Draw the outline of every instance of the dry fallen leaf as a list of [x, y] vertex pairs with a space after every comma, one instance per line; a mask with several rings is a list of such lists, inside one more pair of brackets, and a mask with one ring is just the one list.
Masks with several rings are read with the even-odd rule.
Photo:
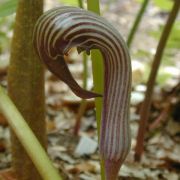
[[68, 172], [75, 174], [83, 172], [89, 172], [96, 173], [96, 167], [93, 165], [87, 162], [88, 163], [84, 162], [83, 163], [77, 164], [72, 168], [69, 169]]

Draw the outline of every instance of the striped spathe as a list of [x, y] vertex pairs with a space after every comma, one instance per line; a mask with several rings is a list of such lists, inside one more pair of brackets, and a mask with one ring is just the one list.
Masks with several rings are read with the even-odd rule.
[[106, 179], [111, 180], [116, 179], [119, 168], [125, 159], [130, 149], [130, 134], [128, 118], [129, 114], [129, 106], [131, 86], [131, 66], [129, 53], [126, 45], [118, 31], [107, 21], [103, 18], [91, 12], [78, 8], [64, 6], [66, 7], [59, 7], [48, 11], [41, 16], [37, 22], [34, 32], [34, 46], [41, 60], [42, 59], [52, 73], [53, 73], [68, 85], [75, 94], [83, 98], [89, 98], [101, 96], [101, 95], [82, 89], [76, 82], [72, 76], [64, 59], [64, 55], [67, 55], [69, 50], [73, 47], [77, 47], [78, 53], [85, 50], [89, 55], [91, 49], [99, 49], [102, 53], [104, 61], [104, 78], [105, 80], [103, 98], [103, 107], [100, 136], [100, 152], [101, 158], [105, 161], [106, 171]]

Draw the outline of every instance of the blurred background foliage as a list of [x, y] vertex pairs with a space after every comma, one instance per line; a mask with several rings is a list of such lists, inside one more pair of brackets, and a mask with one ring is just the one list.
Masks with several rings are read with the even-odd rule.
[[0, 2], [0, 17], [4, 17], [12, 14], [16, 11], [16, 7], [17, 7], [18, 0], [6, 0], [2, 2]]
[[[154, 4], [158, 7], [163, 10], [168, 11], [172, 8], [173, 3], [172, 0], [152, 0]], [[144, 1], [142, 0], [136, 0], [141, 3]]]

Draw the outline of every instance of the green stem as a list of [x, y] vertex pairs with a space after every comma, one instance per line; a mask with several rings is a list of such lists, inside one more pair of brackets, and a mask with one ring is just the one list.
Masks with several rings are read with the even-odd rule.
[[78, 0], [79, 7], [82, 8], [83, 8], [83, 5], [82, 0]]
[[[94, 90], [95, 92], [103, 94], [103, 89], [104, 85], [103, 78], [103, 60], [101, 52], [98, 50], [92, 50], [91, 52], [92, 66], [93, 72]], [[102, 108], [102, 98], [97, 98], [95, 99], [96, 111], [96, 115], [98, 131], [98, 135], [99, 137], [100, 129], [101, 116]], [[88, 10], [89, 10], [96, 13], [100, 15], [100, 11], [99, 2], [98, 0], [87, 0], [87, 6]]]
[[38, 171], [44, 180], [61, 180], [61, 178], [55, 168], [53, 167], [51, 162], [46, 154], [45, 150], [43, 148], [29, 127], [24, 119], [15, 106], [12, 101], [6, 94], [1, 86], [0, 87], [0, 109], [1, 111], [7, 119], [8, 122], [10, 126], [16, 135], [31, 159], [36, 167]]
[[[82, 99], [78, 112], [76, 118], [76, 123], [74, 129], [74, 135], [78, 136], [76, 135], [78, 135], [81, 123], [81, 119], [84, 114], [85, 111], [87, 106], [87, 101], [86, 99]], [[86, 89], [87, 89], [87, 84], [88, 74], [87, 70], [88, 66], [87, 61], [87, 59], [88, 61], [87, 56], [85, 52], [83, 52], [83, 88]], [[83, 8], [83, 5], [82, 0], [77, 1], [79, 2], [79, 7]]]
[[[94, 90], [95, 92], [103, 94], [104, 86], [103, 74], [104, 74], [103, 64], [103, 60], [102, 55], [99, 50], [95, 50], [91, 51], [92, 66], [93, 72]], [[97, 98], [95, 99], [96, 113], [96, 119], [97, 123], [98, 137], [99, 139], [100, 131], [101, 116], [102, 108], [102, 98]], [[100, 15], [100, 9], [99, 0], [87, 0], [87, 6], [88, 10], [89, 10], [96, 13]], [[101, 179], [104, 180], [105, 178], [105, 171], [104, 164], [101, 160]]]
[[[83, 52], [83, 88], [86, 89], [87, 87], [87, 79], [88, 75], [87, 70], [87, 56], [85, 52]], [[83, 8], [83, 0], [78, 0], [79, 7], [82, 8]], [[83, 100], [82, 104], [85, 104], [83, 102], [87, 100]]]
[[100, 14], [100, 5], [99, 0], [87, 0], [87, 6], [88, 10], [98, 14], [99, 16]]
[[130, 47], [132, 43], [132, 41], [134, 38], [134, 36], [137, 30], [141, 20], [148, 4], [149, 0], [144, 0], [144, 1], [137, 15], [133, 25], [128, 36], [127, 43], [128, 47]]
[[[104, 70], [103, 67], [102, 56], [99, 50], [93, 50], [91, 53], [92, 64], [93, 74], [94, 90], [97, 93], [103, 94], [103, 89], [104, 85], [103, 74]], [[96, 98], [95, 97], [96, 114], [97, 126], [98, 134], [98, 138], [100, 134], [101, 119], [102, 107], [103, 101], [102, 103], [102, 98], [98, 98], [100, 97]]]
[[139, 161], [141, 158], [141, 157], [143, 150], [144, 138], [147, 125], [152, 98], [152, 95], [155, 82], [158, 71], [166, 44], [172, 28], [176, 18], [177, 17], [180, 5], [180, 1], [178, 0], [176, 0], [169, 16], [166, 24], [162, 33], [156, 52], [153, 62], [152, 67], [149, 78], [147, 84], [147, 89], [145, 94], [145, 98], [141, 108], [140, 117], [140, 123], [137, 138], [137, 142], [135, 150], [135, 160]]

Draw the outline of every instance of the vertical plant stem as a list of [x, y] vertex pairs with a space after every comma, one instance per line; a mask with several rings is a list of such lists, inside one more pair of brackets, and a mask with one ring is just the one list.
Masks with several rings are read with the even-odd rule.
[[[45, 113], [44, 92], [44, 70], [43, 66], [41, 62], [34, 51], [32, 40], [32, 36], [35, 23], [38, 17], [42, 14], [43, 10], [43, 0], [20, 0], [18, 4], [16, 16], [14, 33], [12, 41], [11, 51], [10, 64], [8, 71], [8, 92], [11, 98], [18, 109], [26, 120], [28, 124], [33, 131], [43, 147], [46, 147]], [[12, 150], [13, 166], [15, 170], [19, 180], [40, 180], [41, 178], [39, 174], [34, 165], [19, 141], [13, 132], [11, 136], [12, 144]]]
[[[94, 90], [97, 94], [98, 93], [102, 94], [103, 92], [104, 83], [103, 76], [104, 69], [103, 68], [103, 59], [100, 51], [98, 50], [92, 50], [91, 52], [92, 66], [93, 72]], [[100, 132], [100, 130], [101, 115], [102, 109], [102, 98], [97, 98], [95, 99], [96, 111], [96, 115], [98, 130], [98, 136]], [[100, 11], [99, 2], [98, 0], [87, 0], [87, 2], [88, 10], [92, 11], [100, 15]]]
[[[86, 89], [87, 89], [87, 80], [88, 76], [87, 67], [87, 56], [85, 52], [83, 52], [83, 88]], [[79, 7], [82, 8], [83, 8], [83, 0], [79, 0]]]
[[[87, 105], [87, 101], [86, 99], [82, 99], [79, 109], [77, 114], [76, 119], [74, 130], [74, 135], [76, 135], [76, 137], [79, 133], [79, 131], [81, 123], [81, 119], [85, 112]], [[85, 52], [83, 52], [83, 88], [86, 89], [87, 89], [87, 80], [88, 76], [87, 67], [87, 56]]]
[[161, 61], [164, 50], [166, 46], [167, 41], [174, 23], [178, 13], [180, 5], [180, 1], [179, 0], [175, 0], [174, 5], [171, 11], [166, 24], [162, 33], [156, 52], [153, 62], [152, 67], [149, 78], [147, 84], [147, 89], [145, 94], [145, 98], [141, 108], [140, 117], [140, 121], [138, 133], [137, 138], [137, 143], [135, 149], [135, 159], [136, 161], [140, 161], [142, 153], [143, 153], [144, 142], [144, 138], [148, 120], [151, 103], [153, 90], [157, 74]]
[[[98, 93], [99, 93], [103, 94], [104, 86], [103, 74], [104, 74], [103, 64], [103, 60], [102, 55], [99, 50], [94, 50], [92, 51], [91, 52], [92, 65], [93, 73], [94, 91]], [[98, 138], [100, 134], [101, 113], [102, 111], [102, 98], [97, 98], [95, 99], [96, 113], [96, 120], [97, 122]], [[87, 0], [87, 6], [88, 10], [92, 11], [100, 15], [100, 7], [99, 0]], [[104, 162], [101, 161], [101, 179], [104, 180], [105, 178], [105, 173]]]
[[141, 20], [148, 4], [149, 0], [144, 0], [144, 2], [143, 2], [139, 11], [137, 15], [133, 25], [128, 36], [127, 43], [128, 47], [130, 47], [134, 38], [135, 33], [136, 33]]
[[78, 112], [76, 116], [76, 123], [74, 127], [74, 135], [78, 136], [77, 135], [79, 134], [79, 130], [81, 125], [81, 119], [84, 114], [85, 110], [86, 112], [87, 104], [87, 100], [83, 99], [82, 100], [80, 106], [78, 110]]
[[[99, 50], [93, 50], [91, 53], [92, 64], [93, 74], [94, 90], [97, 93], [103, 94], [104, 81], [102, 76], [104, 71], [103, 66], [102, 60], [102, 56]], [[100, 128], [101, 120], [102, 104], [102, 98], [98, 97], [99, 98], [95, 98], [96, 114], [97, 125], [98, 133], [98, 137], [100, 134]]]
[[[77, 114], [76, 119], [74, 130], [74, 135], [76, 135], [76, 137], [79, 133], [79, 131], [81, 123], [81, 119], [86, 109], [87, 105], [87, 101], [84, 99], [82, 99], [79, 109]], [[85, 52], [83, 52], [83, 88], [86, 89], [87, 89], [87, 80], [88, 76], [87, 69], [87, 56]], [[83, 8], [83, 5], [82, 0], [77, 1], [79, 2], [79, 7], [82, 8]]]
[[[85, 52], [83, 52], [83, 88], [86, 89], [87, 87], [87, 79], [88, 75], [87, 70], [87, 56]], [[78, 0], [79, 7], [82, 8], [83, 8], [83, 0]]]
[[13, 130], [23, 146], [36, 167], [41, 176], [44, 180], [60, 180], [61, 178], [56, 170], [53, 166], [41, 145], [36, 138], [24, 119], [15, 106], [11, 100], [6, 94], [2, 87], [0, 85], [0, 110], [4, 115], [6, 117], [9, 124], [12, 129]]
[[83, 8], [83, 2], [82, 1], [84, 0], [78, 0], [79, 7], [82, 8]]

